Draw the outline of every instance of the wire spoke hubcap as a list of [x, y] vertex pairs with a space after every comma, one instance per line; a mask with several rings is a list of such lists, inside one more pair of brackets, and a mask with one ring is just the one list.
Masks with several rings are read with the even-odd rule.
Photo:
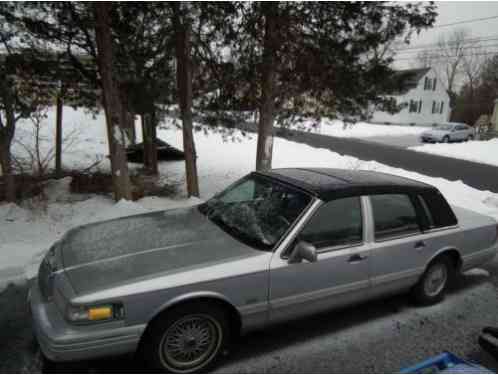
[[446, 284], [447, 278], [447, 270], [445, 266], [440, 264], [432, 266], [428, 273], [424, 283], [424, 288], [425, 292], [428, 296], [433, 297], [439, 294], [444, 288]]
[[207, 315], [188, 315], [178, 320], [170, 326], [164, 335], [160, 345], [161, 358], [167, 367], [173, 366], [175, 369], [189, 371], [202, 365], [213, 358], [219, 348], [221, 343], [222, 333], [219, 323], [214, 319]]

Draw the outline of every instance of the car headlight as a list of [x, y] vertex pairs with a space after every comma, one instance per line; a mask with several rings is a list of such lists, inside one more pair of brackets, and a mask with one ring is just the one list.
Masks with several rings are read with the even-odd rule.
[[68, 306], [66, 312], [66, 316], [69, 321], [75, 323], [83, 323], [98, 322], [114, 320], [119, 320], [124, 318], [124, 309], [122, 304], [101, 304], [103, 305], [89, 306]]

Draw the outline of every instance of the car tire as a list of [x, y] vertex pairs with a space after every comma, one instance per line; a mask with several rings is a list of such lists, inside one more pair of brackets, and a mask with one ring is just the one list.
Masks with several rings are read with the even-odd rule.
[[442, 138], [442, 142], [445, 143], [449, 143], [450, 141], [450, 140], [449, 136], [445, 136]]
[[447, 256], [440, 256], [431, 262], [418, 282], [412, 290], [412, 294], [416, 302], [421, 305], [431, 305], [439, 302], [443, 299], [448, 288], [451, 283], [455, 278], [455, 268], [451, 259]]
[[178, 306], [156, 318], [147, 329], [140, 352], [151, 370], [172, 373], [205, 373], [214, 367], [221, 357], [228, 349], [230, 342], [230, 331], [229, 316], [223, 308], [215, 304], [192, 303]]

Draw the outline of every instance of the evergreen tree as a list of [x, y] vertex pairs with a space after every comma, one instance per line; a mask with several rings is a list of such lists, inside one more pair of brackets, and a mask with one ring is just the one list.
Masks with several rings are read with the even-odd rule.
[[326, 2], [239, 2], [237, 16], [231, 18], [232, 31], [226, 36], [230, 43], [230, 61], [233, 73], [228, 80], [237, 82], [238, 87], [234, 87], [228, 82], [226, 91], [234, 90], [242, 103], [253, 103], [259, 112], [256, 169], [263, 170], [270, 169], [273, 141], [273, 127], [275, 120], [284, 123], [299, 116], [314, 116], [317, 120], [324, 116], [361, 117], [369, 105], [389, 108], [393, 104], [382, 96], [392, 85], [390, 65], [392, 61], [388, 54], [378, 54], [380, 48], [401, 37], [408, 43], [411, 33], [431, 26], [435, 19], [434, 4], [420, 5], [379, 2], [330, 3]]
[[2, 51], [0, 58], [0, 162], [5, 183], [5, 199], [11, 202], [16, 200], [16, 188], [12, 162], [11, 147], [15, 134], [17, 124], [20, 119], [28, 118], [42, 106], [47, 106], [51, 99], [51, 89], [47, 73], [50, 62], [39, 57], [25, 41], [26, 37], [22, 25], [17, 22], [16, 13], [16, 4], [3, 1], [0, 5], [0, 22], [2, 26], [0, 30], [0, 40]]

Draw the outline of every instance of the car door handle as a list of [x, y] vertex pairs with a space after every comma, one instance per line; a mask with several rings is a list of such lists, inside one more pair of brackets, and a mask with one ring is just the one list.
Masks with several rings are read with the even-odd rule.
[[355, 263], [360, 262], [368, 258], [367, 257], [366, 255], [357, 254], [353, 254], [355, 255], [351, 255], [348, 260], [349, 263]]
[[415, 249], [420, 250], [424, 249], [426, 246], [425, 242], [423, 241], [417, 241], [414, 246]]

